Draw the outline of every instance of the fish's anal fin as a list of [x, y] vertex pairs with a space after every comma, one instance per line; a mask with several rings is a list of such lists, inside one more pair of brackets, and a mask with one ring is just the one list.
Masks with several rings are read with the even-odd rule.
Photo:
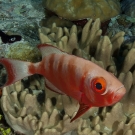
[[66, 93], [64, 93], [54, 86], [51, 82], [46, 79], [45, 78], [45, 83], [46, 87], [52, 91], [62, 95], [64, 94]]
[[80, 106], [78, 111], [76, 115], [72, 118], [70, 122], [74, 121], [76, 119], [86, 112], [88, 110], [92, 107], [86, 104], [80, 103]]
[[36, 47], [38, 47], [42, 55], [42, 58], [44, 58], [44, 57], [54, 53], [61, 54], [65, 54], [67, 53], [62, 51], [56, 47], [52, 45], [46, 44], [40, 44]]

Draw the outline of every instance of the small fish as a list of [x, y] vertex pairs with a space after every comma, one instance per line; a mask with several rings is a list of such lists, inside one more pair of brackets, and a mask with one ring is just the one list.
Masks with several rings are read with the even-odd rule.
[[3, 43], [13, 43], [17, 41], [19, 41], [23, 38], [19, 35], [8, 35], [4, 33], [4, 32], [0, 30], [0, 36], [2, 40]]
[[73, 118], [72, 118], [71, 122], [76, 119], [83, 114], [89, 109], [92, 107], [100, 107], [109, 106], [117, 102], [122, 98], [126, 91], [126, 90], [123, 84], [114, 76], [97, 65], [89, 61], [79, 57], [71, 55], [68, 54], [51, 45], [43, 44], [42, 44], [37, 47], [40, 49], [42, 56], [42, 61], [37, 63], [25, 62], [23, 61], [4, 58], [0, 59], [0, 63], [5, 67], [7, 71], [8, 77], [7, 81], [4, 86], [10, 85], [11, 84], [27, 76], [35, 74], [40, 74], [44, 76], [45, 78], [46, 86], [51, 90], [61, 94], [65, 94], [75, 99], [79, 102], [80, 106], [78, 111], [75, 117]]

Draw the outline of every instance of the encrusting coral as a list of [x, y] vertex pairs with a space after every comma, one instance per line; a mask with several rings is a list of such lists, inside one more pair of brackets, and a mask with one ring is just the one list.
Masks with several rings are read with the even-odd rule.
[[94, 20], [97, 18], [100, 18], [102, 22], [103, 22], [110, 19], [110, 18], [115, 16], [119, 14], [120, 12], [120, 4], [118, 0], [99, 0], [101, 1], [93, 0], [78, 0], [80, 1], [72, 0], [64, 0], [58, 1], [60, 0], [54, 0], [53, 2], [50, 0], [44, 0], [43, 3], [44, 3], [44, 7], [48, 10], [52, 11], [53, 12], [60, 17], [65, 19], [75, 21], [75, 20], [79, 20], [87, 18], [90, 18]]
[[99, 134], [108, 135], [135, 135], [135, 113], [134, 109], [135, 105], [134, 96], [134, 86], [135, 75], [134, 68], [134, 61], [131, 60], [134, 59], [134, 50], [135, 42], [130, 46], [130, 50], [127, 45], [123, 45], [124, 36], [124, 32], [119, 32], [114, 36], [109, 38], [108, 36], [101, 36], [102, 32], [100, 28], [100, 20], [96, 19], [94, 23], [90, 20], [84, 27], [82, 31], [83, 32], [79, 31], [75, 25], [70, 29], [58, 27], [54, 24], [53, 24], [52, 28], [47, 28], [43, 27], [39, 29], [39, 34], [41, 43], [45, 43], [52, 44], [58, 47], [62, 50], [71, 54], [77, 55], [86, 59], [88, 59], [96, 63], [101, 66], [105, 69], [111, 72], [118, 77], [125, 86], [127, 90], [127, 92], [122, 101], [110, 107], [98, 108], [94, 107], [90, 109], [81, 117], [71, 123], [70, 124], [70, 119], [74, 116], [79, 106], [77, 102], [69, 97], [65, 95], [60, 95], [53, 92], [44, 87], [44, 78], [36, 76], [29, 77], [27, 80], [26, 78], [10, 86], [3, 88], [3, 94], [1, 100], [1, 106], [6, 119], [9, 125], [16, 131], [22, 132], [27, 135], [31, 134], [38, 135], [68, 135], [89, 135], [87, 134], [96, 135], [101, 135]]
[[54, 0], [53, 2], [49, 0], [43, 0], [43, 6], [45, 9], [45, 11], [46, 17], [40, 21], [40, 25], [42, 26], [49, 27], [49, 29], [54, 22], [55, 22], [57, 26], [71, 28], [73, 24], [75, 24], [79, 27], [83, 27], [88, 21], [90, 19], [96, 20], [95, 19], [99, 17], [102, 23], [103, 34], [105, 33], [108, 25], [111, 18], [119, 14], [120, 14], [120, 4], [119, 0], [99, 0], [101, 1], [93, 0], [81, 0], [77, 2], [78, 1], [72, 0], [64, 0], [58, 1], [60, 0]]
[[19, 41], [21, 42], [16, 42], [9, 46], [8, 47], [6, 50], [4, 57], [9, 58], [21, 60], [33, 62], [36, 62], [40, 60], [41, 55], [38, 49], [36, 49], [38, 48], [31, 45], [29, 44], [31, 43], [24, 41], [26, 42], [22, 41]]

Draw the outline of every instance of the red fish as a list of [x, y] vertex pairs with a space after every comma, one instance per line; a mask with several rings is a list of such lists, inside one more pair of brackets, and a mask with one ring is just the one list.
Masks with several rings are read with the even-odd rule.
[[67, 54], [67, 53], [63, 52], [57, 48], [50, 45], [44, 44], [42, 44], [37, 47], [40, 49], [42, 56], [42, 61], [37, 63], [26, 62], [18, 60], [8, 59], [4, 58], [0, 59], [0, 63], [4, 65], [7, 71], [8, 76], [6, 84], [4, 86], [10, 85], [11, 84], [27, 76], [34, 74], [40, 74], [44, 76], [45, 77], [46, 85], [47, 87], [56, 92], [61, 94], [65, 94], [79, 101], [80, 107], [76, 115], [71, 121], [75, 120], [76, 119], [87, 111], [89, 108], [94, 107], [98, 107], [109, 106], [117, 102], [122, 98], [126, 91], [124, 85], [114, 76], [97, 65], [89, 61], [82, 58]]

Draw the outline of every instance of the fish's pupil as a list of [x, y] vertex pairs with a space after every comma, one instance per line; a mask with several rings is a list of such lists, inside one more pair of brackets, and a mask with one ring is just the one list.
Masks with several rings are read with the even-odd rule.
[[14, 37], [9, 40], [11, 41], [15, 41], [17, 39]]
[[101, 83], [96, 83], [95, 85], [98, 90], [101, 90], [102, 88], [102, 87]]

